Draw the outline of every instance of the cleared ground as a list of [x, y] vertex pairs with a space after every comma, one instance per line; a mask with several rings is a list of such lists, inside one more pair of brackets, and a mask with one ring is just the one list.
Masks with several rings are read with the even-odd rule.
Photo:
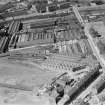
[[[11, 62], [11, 61], [3, 59], [1, 59], [0, 62], [0, 83], [6, 83], [19, 86], [22, 87], [34, 88], [34, 94], [36, 94], [38, 88], [42, 85], [50, 81], [51, 81], [51, 79], [57, 75], [59, 74], [55, 72], [53, 72], [45, 71], [40, 69], [37, 67], [33, 65], [31, 65], [27, 63], [25, 63], [14, 61]], [[10, 104], [15, 103], [17, 105], [47, 105], [47, 104], [50, 105], [49, 104], [45, 102], [48, 102], [44, 100], [47, 100], [40, 97], [35, 97], [37, 96], [33, 95], [33, 92], [27, 92], [14, 89], [10, 89], [6, 88], [0, 86], [0, 105], [4, 105], [2, 104], [6, 103]]]

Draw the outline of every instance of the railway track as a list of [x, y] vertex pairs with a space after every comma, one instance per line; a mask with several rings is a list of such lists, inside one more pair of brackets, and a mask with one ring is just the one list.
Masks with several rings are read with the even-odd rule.
[[[11, 23], [7, 33], [4, 33], [6, 34], [2, 37], [1, 38], [0, 47], [0, 51], [1, 53], [4, 52], [8, 51], [9, 43], [11, 43], [11, 38], [15, 36], [13, 36], [14, 32], [17, 32], [18, 30], [18, 26], [19, 28], [20, 21], [15, 21], [17, 22], [14, 21], [12, 22]], [[15, 38], [15, 40], [16, 40], [16, 39]]]

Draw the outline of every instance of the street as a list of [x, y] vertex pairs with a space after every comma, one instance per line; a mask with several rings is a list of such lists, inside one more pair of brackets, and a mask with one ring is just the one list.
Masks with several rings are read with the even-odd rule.
[[103, 68], [104, 66], [105, 68], [105, 61], [103, 57], [101, 56], [98, 48], [95, 44], [92, 37], [89, 32], [89, 30], [91, 26], [89, 23], [86, 23], [85, 25], [85, 29], [84, 30], [85, 34], [88, 38], [88, 40], [90, 44], [94, 54], [100, 62]]

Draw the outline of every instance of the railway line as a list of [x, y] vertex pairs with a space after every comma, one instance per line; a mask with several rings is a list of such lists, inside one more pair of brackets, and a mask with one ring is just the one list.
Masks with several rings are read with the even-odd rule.
[[[28, 14], [30, 15], [26, 14], [24, 15], [22, 11], [22, 14], [20, 10], [19, 13], [21, 13], [22, 16], [15, 16], [15, 14], [18, 14], [18, 11], [13, 13], [8, 14], [8, 16], [13, 16], [11, 17], [7, 17], [3, 16], [5, 17], [5, 22], [9, 22], [13, 20], [21, 20], [26, 21], [24, 20], [38, 19], [55, 18], [54, 17], [66, 16], [71, 15], [72, 15], [73, 11], [72, 13], [72, 7], [70, 7], [70, 8], [65, 10], [52, 12], [48, 13], [45, 13], [41, 14], [41, 13], [36, 15], [36, 13], [32, 14]], [[104, 3], [103, 5], [99, 6], [101, 5], [97, 6], [90, 7], [92, 6], [88, 7], [90, 6], [86, 7], [78, 7], [78, 10], [82, 16], [83, 15], [86, 13], [89, 14], [93, 14], [104, 13], [105, 7]], [[3, 20], [0, 21], [3, 22]], [[24, 11], [26, 10], [21, 10]], [[1, 15], [3, 18], [2, 14]]]

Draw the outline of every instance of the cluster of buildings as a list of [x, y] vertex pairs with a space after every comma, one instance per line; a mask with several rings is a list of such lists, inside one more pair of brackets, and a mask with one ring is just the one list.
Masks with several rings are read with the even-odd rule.
[[[86, 71], [88, 72], [84, 71], [82, 71], [78, 76], [75, 72], [74, 74], [69, 71], [69, 74], [63, 75], [63, 73], [60, 77], [59, 75], [59, 78], [57, 77], [56, 81], [52, 82], [50, 87], [49, 84], [47, 88], [48, 90], [45, 92], [50, 96], [54, 98], [57, 104], [58, 105], [66, 105], [64, 104], [69, 105], [93, 105], [90, 99], [91, 96], [93, 100], [93, 95], [95, 98], [95, 94], [96, 96], [99, 92], [101, 93], [104, 89], [105, 80], [104, 79], [104, 74], [103, 74], [99, 71], [101, 68], [100, 64], [99, 66], [98, 64], [97, 67], [96, 65], [94, 69], [90, 68], [90, 69]], [[54, 85], [55, 88], [52, 88], [53, 86]], [[79, 75], [82, 74], [81, 76]], [[98, 83], [99, 82], [101, 83]], [[55, 92], [56, 91], [58, 92]]]

